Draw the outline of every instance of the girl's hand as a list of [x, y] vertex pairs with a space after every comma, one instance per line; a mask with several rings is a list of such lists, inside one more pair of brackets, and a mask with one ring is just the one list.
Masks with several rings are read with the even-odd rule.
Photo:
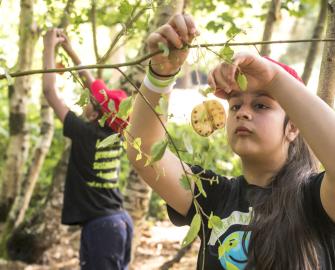
[[208, 80], [209, 85], [215, 90], [215, 95], [221, 98], [227, 99], [232, 90], [239, 91], [241, 90], [236, 80], [239, 73], [243, 73], [247, 79], [247, 91], [267, 90], [270, 87], [271, 83], [280, 70], [280, 67], [268, 60], [258, 55], [254, 55], [249, 53], [239, 53], [234, 56], [232, 64], [222, 63], [209, 73]]
[[[151, 53], [159, 49], [159, 43], [166, 44], [169, 48], [174, 49], [181, 49], [185, 44], [190, 44], [195, 36], [198, 35], [194, 22], [191, 16], [186, 14], [179, 14], [174, 16], [165, 24], [156, 30], [155, 32], [151, 33], [147, 40], [149, 49]], [[184, 62], [188, 54], [188, 50], [186, 49], [184, 50], [171, 50], [167, 57], [162, 54], [155, 55], [151, 59], [151, 64], [154, 71], [159, 74], [164, 75], [168, 75], [176, 73]]]
[[57, 45], [63, 42], [64, 42], [64, 37], [61, 36], [62, 31], [63, 30], [54, 28], [47, 31], [44, 37], [44, 48], [50, 49], [54, 50]]

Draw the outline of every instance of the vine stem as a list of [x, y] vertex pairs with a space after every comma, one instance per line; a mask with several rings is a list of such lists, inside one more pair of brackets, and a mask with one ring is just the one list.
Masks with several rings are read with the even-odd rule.
[[[191, 181], [186, 170], [185, 165], [181, 158], [180, 154], [177, 147], [174, 142], [171, 135], [170, 134], [167, 129], [159, 115], [152, 106], [149, 101], [143, 94], [140, 90], [132, 81], [121, 69], [117, 68], [116, 68], [124, 77], [136, 90], [140, 95], [148, 106], [149, 106], [150, 110], [154, 113], [156, 117], [162, 126], [164, 130], [176, 153], [181, 165], [184, 172], [184, 174], [188, 182], [190, 187], [191, 187]], [[194, 201], [195, 199], [194, 194], [192, 191], [192, 197]]]
[[[137, 59], [137, 60], [116, 64], [95, 64], [83, 66], [77, 66], [65, 68], [53, 69], [40, 69], [14, 72], [0, 75], [0, 80], [6, 79], [8, 75], [11, 77], [18, 77], [36, 74], [50, 73], [57, 72], [61, 73], [63, 72], [76, 71], [86, 69], [103, 69], [101, 68], [115, 69], [126, 66], [130, 66], [139, 65], [146, 60], [153, 56], [163, 52], [163, 50], [158, 50], [151, 53]], [[230, 46], [243, 46], [269, 44], [297, 43], [316, 42], [335, 42], [335, 39], [300, 39], [296, 40], [279, 40], [267, 41], [245, 42], [240, 42], [242, 43], [234, 42], [214, 43], [191, 45], [187, 45], [188, 48], [197, 48], [202, 47], [206, 48], [211, 47], [221, 47], [229, 45]]]

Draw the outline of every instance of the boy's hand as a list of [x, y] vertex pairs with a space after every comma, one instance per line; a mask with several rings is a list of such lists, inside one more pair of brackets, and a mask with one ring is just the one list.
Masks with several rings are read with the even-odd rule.
[[64, 32], [60, 32], [59, 34], [64, 40], [61, 44], [61, 45], [65, 51], [69, 53], [69, 52], [73, 50], [72, 47], [71, 43], [68, 37]]
[[236, 80], [238, 73], [243, 73], [247, 79], [247, 91], [251, 91], [268, 90], [273, 80], [280, 71], [280, 67], [266, 59], [258, 55], [254, 55], [249, 53], [239, 53], [234, 56], [232, 64], [226, 63], [221, 63], [210, 72], [208, 78], [208, 83], [215, 91], [215, 95], [221, 98], [229, 98], [229, 94], [233, 91], [241, 91]]
[[54, 50], [57, 45], [63, 42], [64, 42], [64, 37], [61, 35], [62, 31], [61, 29], [54, 28], [47, 31], [44, 37], [44, 48], [46, 49], [50, 49]]
[[[191, 43], [195, 36], [199, 34], [196, 28], [193, 20], [191, 16], [186, 14], [179, 14], [174, 16], [169, 20], [167, 24], [163, 25], [154, 32], [150, 34], [147, 41], [148, 43], [149, 51], [152, 52], [159, 50], [159, 43], [166, 44], [169, 48], [174, 49], [176, 48], [181, 49], [185, 45]], [[151, 60], [152, 67], [155, 72], [162, 75], [168, 75], [173, 74], [178, 71], [180, 67], [184, 62], [188, 54], [188, 50], [187, 49], [183, 50], [177, 50], [171, 51], [167, 57], [162, 54], [159, 54], [152, 57]]]

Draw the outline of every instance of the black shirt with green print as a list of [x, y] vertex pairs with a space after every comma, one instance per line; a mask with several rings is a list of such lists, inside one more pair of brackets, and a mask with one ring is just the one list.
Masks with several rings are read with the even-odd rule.
[[[217, 270], [221, 269], [230, 270], [234, 270], [245, 269], [248, 257], [248, 249], [250, 237], [250, 232], [245, 229], [251, 219], [252, 205], [249, 203], [247, 195], [249, 191], [258, 192], [261, 188], [247, 183], [243, 176], [230, 179], [218, 175], [211, 171], [205, 171], [199, 166], [191, 166], [193, 173], [198, 174], [203, 179], [202, 184], [207, 196], [200, 195], [197, 199], [199, 203], [206, 215], [210, 216], [211, 212], [215, 215], [221, 218], [223, 226], [219, 231], [209, 229], [207, 225], [207, 219], [203, 215], [205, 226], [205, 241], [203, 241], [202, 230], [200, 230], [199, 234], [201, 241], [201, 246], [198, 255], [198, 261], [197, 270], [202, 269], [202, 250], [205, 245], [205, 254], [204, 269], [209, 270]], [[320, 188], [324, 173], [314, 175], [310, 178], [303, 190], [304, 202], [307, 219], [313, 229], [315, 229], [320, 241], [320, 247], [318, 251], [318, 255], [322, 270], [335, 270], [335, 224], [329, 217], [322, 206], [320, 196]], [[171, 220], [176, 226], [190, 225], [192, 219], [196, 212], [193, 204], [185, 217], [176, 212], [174, 209], [168, 206], [168, 213]], [[218, 249], [221, 243], [220, 259]], [[195, 187], [195, 194], [199, 193], [197, 187]]]
[[98, 123], [89, 123], [76, 116], [73, 112], [69, 111], [64, 120], [64, 125], [63, 134], [71, 139], [71, 150], [65, 183], [64, 194], [64, 203], [62, 211], [62, 224], [72, 225], [82, 224], [94, 218], [111, 214], [122, 208], [122, 196], [118, 188], [118, 184], [120, 165], [120, 156], [122, 152], [122, 148], [120, 142], [115, 143], [114, 145], [103, 148], [97, 148], [98, 141], [101, 141], [114, 133], [110, 128], [100, 127]]

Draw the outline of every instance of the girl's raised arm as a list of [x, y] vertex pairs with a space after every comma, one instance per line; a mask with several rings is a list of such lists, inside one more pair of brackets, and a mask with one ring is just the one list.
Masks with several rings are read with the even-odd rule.
[[222, 64], [214, 69], [209, 76], [209, 84], [215, 89], [218, 96], [225, 97], [233, 90], [239, 89], [234, 78], [238, 69], [246, 75], [248, 83], [247, 91], [266, 90], [272, 97], [276, 99], [287, 114], [292, 122], [297, 126], [304, 138], [324, 167], [326, 172], [322, 182], [320, 194], [323, 206], [330, 218], [335, 222], [335, 168], [334, 164], [335, 160], [335, 112], [325, 102], [315, 95], [308, 91], [305, 85], [294, 78], [277, 65], [260, 56], [246, 53], [240, 53], [235, 56], [233, 65]]
[[[140, 90], [154, 109], [158, 105], [161, 95], [157, 92], [168, 92], [172, 87], [174, 74], [178, 73], [180, 67], [186, 59], [188, 52], [187, 50], [172, 50], [176, 48], [182, 48], [184, 44], [189, 44], [197, 33], [193, 20], [189, 15], [176, 15], [170, 19], [168, 23], [164, 25], [151, 34], [148, 39], [148, 44], [150, 52], [158, 51], [159, 43], [165, 44], [171, 49], [168, 58], [162, 54], [152, 57], [150, 65], [151, 73], [151, 79], [146, 78], [140, 89]], [[166, 151], [162, 159], [154, 163], [153, 166], [145, 166], [146, 158], [137, 161], [136, 157], [138, 153], [133, 147], [128, 144], [127, 151], [128, 157], [132, 164], [143, 180], [147, 182], [168, 204], [181, 214], [185, 215], [190, 207], [192, 202], [192, 195], [190, 191], [186, 191], [180, 184], [180, 179], [184, 173], [184, 170], [191, 172], [190, 168], [185, 163], [181, 163], [177, 157], [170, 151]], [[130, 122], [131, 126], [129, 131], [128, 140], [132, 141], [136, 138], [141, 138], [141, 150], [145, 153], [150, 154], [151, 147], [156, 142], [163, 140], [166, 136], [165, 131], [157, 117], [141, 95], [137, 94], [135, 101], [134, 108]], [[165, 124], [167, 119], [160, 117], [161, 121]], [[159, 173], [159, 178], [156, 177]]]

